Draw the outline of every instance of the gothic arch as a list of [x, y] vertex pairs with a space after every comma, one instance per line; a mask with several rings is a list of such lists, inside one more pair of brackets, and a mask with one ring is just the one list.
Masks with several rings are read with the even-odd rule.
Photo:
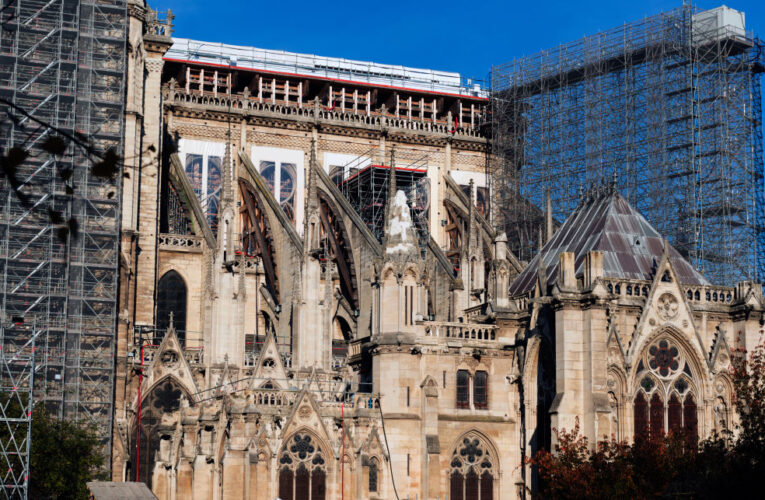
[[185, 280], [177, 270], [171, 269], [163, 274], [157, 283], [156, 314], [156, 322], [155, 343], [164, 336], [167, 329], [170, 325], [170, 316], [173, 315], [173, 322], [179, 341], [183, 344], [185, 339], [188, 303], [188, 288]]
[[180, 410], [182, 398], [192, 403], [190, 394], [179, 380], [171, 375], [167, 375], [152, 385], [142, 398], [140, 405], [140, 433], [137, 414], [133, 422], [131, 433], [130, 448], [130, 462], [132, 467], [129, 473], [130, 480], [136, 480], [136, 467], [138, 471], [138, 480], [145, 483], [151, 488], [152, 478], [156, 455], [160, 448], [160, 442], [163, 438], [158, 429], [164, 415], [173, 413]]
[[499, 455], [492, 441], [484, 434], [478, 430], [472, 429], [462, 434], [451, 446], [452, 453], [449, 459], [448, 476], [450, 499], [457, 500], [477, 499], [486, 500], [492, 500], [501, 498], [499, 487], [500, 468]]
[[[632, 368], [629, 379], [630, 386], [634, 386], [639, 382], [638, 378], [641, 366], [640, 362], [655, 344], [663, 339], [666, 339], [679, 349], [688, 365], [691, 373], [687, 375], [691, 377], [698, 391], [698, 396], [703, 397], [707, 390], [706, 381], [708, 377], [708, 368], [704, 362], [703, 354], [695, 347], [693, 342], [688, 340], [684, 334], [671, 326], [665, 326], [655, 330], [649, 335], [645, 336], [639, 344], [639, 348], [634, 351], [636, 353], [633, 357]], [[643, 368], [646, 368], [645, 361]], [[681, 366], [680, 369], [685, 368]]]
[[[645, 335], [641, 335], [636, 342], [632, 344], [629, 348], [628, 358], [631, 362], [632, 366], [636, 367], [641, 356], [649, 346], [659, 338], [665, 336], [672, 339], [675, 343], [683, 348], [688, 357], [697, 376], [708, 373], [708, 369], [704, 360], [706, 356], [698, 342], [698, 337], [692, 338], [672, 325], [664, 325], [657, 328]], [[633, 368], [632, 375], [635, 373]]]
[[647, 436], [654, 439], [664, 435], [668, 432], [684, 432], [689, 438], [694, 440], [698, 438], [699, 404], [705, 400], [704, 384], [706, 377], [706, 371], [689, 343], [672, 328], [663, 328], [658, 330], [645, 340], [639, 354], [635, 359], [630, 390], [630, 401], [632, 409], [633, 434]]
[[296, 492], [304, 492], [302, 497], [311, 500], [325, 500], [327, 496], [327, 486], [330, 481], [330, 471], [332, 456], [331, 450], [310, 428], [302, 427], [291, 434], [285, 439], [277, 456], [278, 496], [283, 499], [294, 499]]

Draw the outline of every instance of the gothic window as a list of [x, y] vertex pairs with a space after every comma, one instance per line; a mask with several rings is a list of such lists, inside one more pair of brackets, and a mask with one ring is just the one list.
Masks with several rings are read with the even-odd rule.
[[471, 431], [463, 437], [453, 452], [450, 464], [450, 500], [493, 500], [494, 494], [495, 458], [489, 447], [482, 437]]
[[218, 222], [218, 209], [222, 179], [222, 158], [219, 156], [215, 156], [204, 154], [186, 154], [185, 163], [185, 170], [194, 191], [205, 213], [212, 230], [216, 233]]
[[650, 402], [650, 408], [649, 412], [650, 420], [650, 437], [653, 439], [663, 436], [664, 432], [664, 404], [661, 397], [659, 396], [658, 392], [654, 392]]
[[469, 388], [470, 378], [468, 370], [458, 370], [457, 375], [457, 381], [456, 388], [457, 392], [456, 399], [456, 404], [457, 408], [469, 408]]
[[634, 426], [636, 439], [646, 437], [648, 434], [648, 421], [647, 416], [648, 408], [646, 400], [642, 392], [639, 392], [635, 398], [634, 403]]
[[634, 400], [634, 427], [635, 437], [646, 436], [656, 439], [663, 436], [667, 431], [673, 433], [687, 432], [690, 440], [697, 440], [697, 410], [695, 401], [692, 371], [683, 351], [670, 340], [665, 338], [655, 342], [648, 347], [638, 363], [638, 371], [641, 375], [638, 379], [638, 391]]
[[671, 433], [677, 433], [682, 427], [682, 405], [677, 395], [673, 392], [668, 403], [668, 409], [667, 413], [668, 417], [668, 428]]
[[207, 180], [206, 191], [203, 205], [208, 221], [213, 233], [217, 233], [218, 221], [218, 209], [220, 196], [222, 172], [222, 157], [213, 156], [208, 157]]
[[478, 409], [486, 409], [488, 406], [488, 374], [484, 371], [476, 371], [474, 378], [474, 407]]
[[376, 458], [372, 458], [369, 463], [368, 478], [368, 490], [370, 493], [378, 491], [378, 463]]
[[684, 426], [688, 434], [687, 435], [690, 442], [695, 443], [698, 439], [698, 419], [697, 406], [694, 398], [692, 394], [688, 394], [685, 399], [683, 407], [683, 414]]
[[187, 295], [187, 287], [182, 277], [175, 271], [171, 270], [163, 275], [159, 281], [157, 288], [157, 338], [161, 339], [170, 323], [170, 316], [171, 312], [173, 316], [173, 323], [179, 339], [183, 341], [185, 337], [186, 325]]
[[324, 500], [326, 493], [326, 461], [323, 453], [317, 442], [310, 434], [303, 432], [295, 434], [287, 440], [279, 456], [279, 497], [283, 500]]
[[297, 176], [296, 165], [292, 163], [269, 161], [260, 161], [260, 173], [276, 200], [280, 205], [291, 222], [295, 224], [295, 198], [297, 191]]
[[138, 433], [138, 424], [133, 428], [131, 444], [131, 463], [134, 468], [130, 474], [130, 480], [136, 480], [136, 467], [138, 471], [138, 481], [146, 483], [151, 489], [156, 454], [160, 448], [161, 435], [158, 430], [163, 414], [175, 412], [179, 409], [183, 392], [179, 385], [172, 379], [169, 378], [155, 386], [141, 404], [140, 433]]

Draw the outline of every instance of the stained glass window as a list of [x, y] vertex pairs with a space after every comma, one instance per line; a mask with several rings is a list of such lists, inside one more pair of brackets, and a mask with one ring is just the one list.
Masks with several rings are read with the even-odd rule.
[[203, 155], [199, 154], [186, 154], [186, 162], [185, 169], [190, 182], [193, 189], [198, 198], [201, 200], [203, 196]]
[[309, 433], [297, 433], [288, 439], [281, 451], [278, 460], [279, 468], [279, 497], [283, 499], [298, 500], [324, 500], [326, 493], [326, 475], [325, 471], [326, 463], [321, 449]]
[[648, 410], [647, 402], [642, 392], [639, 392], [634, 399], [634, 426], [636, 439], [637, 438], [647, 437], [648, 433], [648, 420], [647, 416]]
[[456, 397], [456, 404], [457, 408], [469, 408], [469, 382], [470, 377], [468, 371], [464, 370], [460, 370], [457, 372]]
[[683, 407], [683, 414], [684, 426], [686, 430], [689, 441], [693, 443], [696, 443], [698, 439], [698, 419], [697, 406], [694, 398], [692, 394], [689, 394], [685, 399]]
[[218, 221], [218, 209], [220, 197], [222, 168], [222, 159], [219, 157], [211, 156], [208, 158], [207, 179], [206, 202], [203, 206], [210, 226], [214, 233], [217, 233]]
[[463, 492], [464, 479], [460, 471], [452, 471], [450, 478], [450, 499], [455, 500], [464, 500], [464, 490]]
[[653, 370], [658, 371], [661, 376], [665, 377], [679, 368], [679, 363], [677, 359], [679, 352], [677, 348], [671, 345], [665, 340], [661, 340], [658, 344], [650, 347], [649, 352], [650, 356], [649, 363], [649, 367]]
[[268, 161], [264, 160], [260, 162], [260, 173], [269, 189], [289, 219], [294, 224], [296, 220], [295, 216], [297, 185], [297, 169], [295, 163]]
[[218, 210], [222, 177], [222, 158], [219, 156], [208, 156], [200, 154], [194, 154], [188, 153], [185, 159], [185, 170], [194, 191], [207, 218], [209, 224], [214, 233], [217, 231], [218, 221]]
[[656, 391], [652, 397], [650, 403], [650, 439], [656, 439], [664, 435], [664, 405], [662, 399]]
[[474, 432], [470, 432], [463, 438], [453, 452], [450, 464], [450, 499], [469, 500], [493, 500], [494, 492], [494, 458], [487, 444], [481, 436]]
[[187, 296], [187, 288], [183, 279], [177, 272], [171, 270], [164, 274], [159, 281], [157, 288], [157, 340], [161, 340], [170, 323], [170, 313], [173, 313], [173, 321], [178, 337], [182, 342], [185, 338], [186, 324]]
[[677, 394], [672, 394], [669, 400], [667, 413], [668, 415], [668, 428], [671, 433], [676, 433], [682, 429], [682, 406]]

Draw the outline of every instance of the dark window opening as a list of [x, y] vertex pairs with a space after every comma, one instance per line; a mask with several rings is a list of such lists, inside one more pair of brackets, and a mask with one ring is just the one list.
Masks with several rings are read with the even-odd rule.
[[473, 396], [475, 409], [486, 409], [488, 406], [488, 374], [484, 371], [476, 371], [474, 378], [474, 385]]
[[649, 415], [650, 419], [650, 439], [660, 439], [664, 434], [664, 405], [662, 400], [658, 393], [654, 393], [650, 403], [650, 411]]
[[377, 462], [374, 460], [372, 460], [369, 465], [368, 478], [368, 489], [369, 493], [378, 491], [378, 475]]
[[634, 426], [636, 439], [639, 438], [644, 438], [648, 436], [648, 422], [647, 415], [648, 409], [646, 400], [642, 393], [638, 393], [634, 401]]
[[175, 271], [171, 270], [163, 275], [158, 284], [157, 289], [157, 329], [155, 341], [157, 343], [161, 340], [170, 324], [170, 318], [171, 312], [173, 317], [173, 323], [179, 339], [182, 343], [185, 338], [186, 326], [187, 294], [187, 287], [182, 277]]
[[458, 370], [457, 374], [456, 405], [457, 408], [469, 408], [469, 379], [470, 379], [468, 371], [464, 370]]

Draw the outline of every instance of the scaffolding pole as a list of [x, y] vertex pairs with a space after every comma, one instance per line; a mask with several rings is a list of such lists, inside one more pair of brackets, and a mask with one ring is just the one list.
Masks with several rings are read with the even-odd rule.
[[[521, 260], [529, 260], [538, 248], [539, 228], [544, 226], [545, 199], [549, 191], [555, 219], [562, 223], [579, 203], [581, 192], [596, 184], [616, 183], [621, 192], [682, 253], [714, 283], [765, 278], [765, 229], [763, 218], [762, 112], [759, 77], [764, 61], [761, 41], [743, 27], [743, 15], [727, 8], [699, 11], [688, 5], [492, 68], [491, 120], [493, 157], [491, 163], [496, 214], [501, 215], [514, 252]], [[741, 15], [740, 22], [716, 21], [718, 16]]]
[[[34, 314], [45, 333], [41, 350], [47, 367], [38, 379], [35, 395], [54, 415], [96, 425], [108, 456], [111, 451], [119, 232], [121, 171], [111, 179], [93, 175], [93, 153], [101, 155], [110, 149], [122, 156], [124, 117], [127, 16], [127, 0], [0, 0], [0, 96], [11, 105], [0, 105], [0, 149], [4, 155], [14, 147], [28, 152], [28, 156], [15, 172], [20, 186], [12, 186], [7, 176], [0, 181], [0, 319], [21, 324]], [[53, 154], [42, 146], [52, 136], [80, 138], [91, 146], [86, 149], [69, 140], [62, 154]], [[64, 233], [51, 214], [64, 221], [76, 220], [76, 229]]]

